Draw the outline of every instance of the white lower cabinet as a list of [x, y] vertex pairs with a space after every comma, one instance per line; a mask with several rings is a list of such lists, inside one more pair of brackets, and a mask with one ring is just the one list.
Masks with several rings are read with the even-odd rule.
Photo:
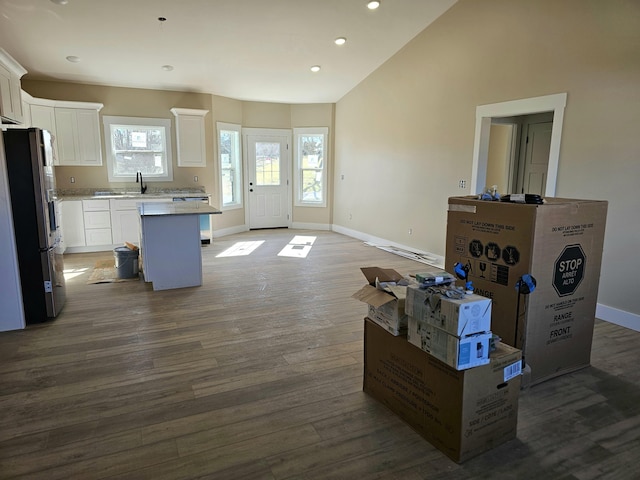
[[98, 200], [83, 200], [83, 216], [85, 232], [86, 246], [112, 245], [112, 235], [110, 209], [109, 199], [100, 199]]
[[138, 202], [171, 202], [172, 198], [129, 198], [125, 199], [102, 199], [62, 200], [62, 222], [64, 238], [64, 245], [68, 253], [108, 251], [127, 242], [140, 246], [140, 221], [137, 206]]
[[125, 241], [140, 246], [140, 234], [139, 215], [136, 205], [140, 200], [123, 200], [111, 199], [110, 204], [112, 233], [113, 243], [122, 245]]
[[78, 200], [73, 201], [65, 200], [61, 202], [61, 211], [63, 240], [65, 249], [77, 247], [82, 247], [86, 246], [85, 239], [84, 218], [83, 213], [82, 201]]

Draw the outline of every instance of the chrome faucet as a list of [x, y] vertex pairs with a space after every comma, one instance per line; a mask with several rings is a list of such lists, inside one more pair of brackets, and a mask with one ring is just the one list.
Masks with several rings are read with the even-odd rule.
[[136, 183], [140, 182], [140, 193], [143, 194], [146, 192], [147, 188], [147, 186], [143, 184], [142, 172], [137, 172], [136, 177]]

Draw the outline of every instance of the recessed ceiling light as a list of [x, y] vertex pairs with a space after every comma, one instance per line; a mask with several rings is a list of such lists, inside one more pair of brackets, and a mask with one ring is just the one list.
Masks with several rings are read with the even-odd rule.
[[60, 5], [66, 5], [68, 4], [68, 0], [51, 0], [51, 2]]
[[160, 68], [162, 68], [162, 70], [167, 71], [171, 71], [175, 68], [171, 65], [164, 65]]
[[81, 57], [71, 55], [66, 57], [66, 60], [72, 63], [78, 63], [81, 61]]
[[315, 65], [311, 67], [310, 70], [315, 73], [320, 71], [321, 67], [319, 65]]
[[339, 37], [335, 39], [334, 42], [337, 45], [343, 45], [346, 43], [347, 39], [344, 37]]
[[374, 1], [370, 1], [367, 3], [367, 7], [371, 10], [374, 10], [378, 8], [380, 6], [381, 2], [376, 0], [372, 0]]

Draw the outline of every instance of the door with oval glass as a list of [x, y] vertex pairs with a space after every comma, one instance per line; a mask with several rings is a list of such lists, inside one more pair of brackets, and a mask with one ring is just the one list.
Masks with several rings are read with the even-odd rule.
[[290, 189], [289, 172], [290, 168], [289, 149], [291, 135], [289, 131], [252, 129], [243, 132], [245, 139], [245, 152], [247, 152], [247, 180], [248, 210], [247, 215], [249, 229], [290, 227]]

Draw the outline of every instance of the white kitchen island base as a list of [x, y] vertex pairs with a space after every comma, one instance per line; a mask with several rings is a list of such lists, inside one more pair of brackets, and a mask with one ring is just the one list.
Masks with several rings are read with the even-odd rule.
[[202, 262], [200, 234], [200, 214], [218, 214], [220, 211], [208, 205], [194, 202], [185, 203], [141, 203], [138, 207], [141, 225], [141, 241], [142, 267], [145, 282], [153, 282], [153, 290], [163, 290], [198, 286], [202, 285]]

